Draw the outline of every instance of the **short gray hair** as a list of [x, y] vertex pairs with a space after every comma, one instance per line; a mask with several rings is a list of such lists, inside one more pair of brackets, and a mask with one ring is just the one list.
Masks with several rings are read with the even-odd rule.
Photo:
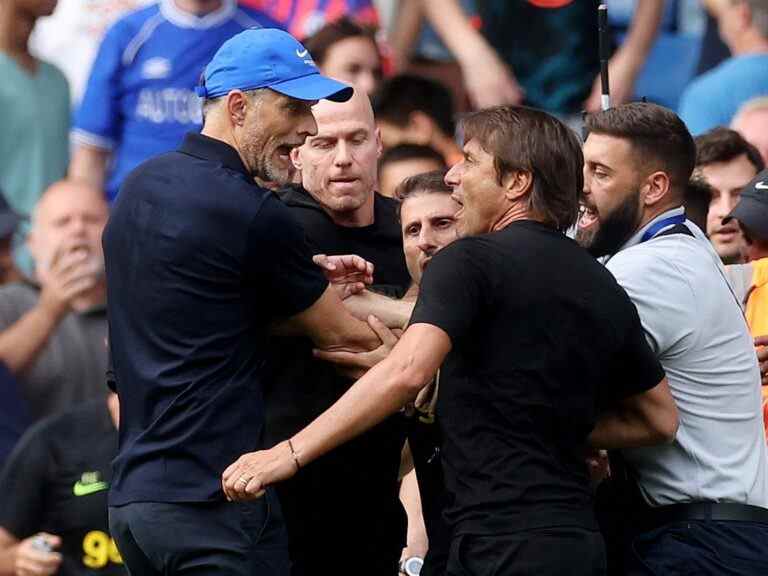
[[[204, 122], [208, 114], [217, 107], [224, 101], [227, 95], [224, 95], [213, 98], [204, 98], [202, 102], [202, 117]], [[250, 103], [258, 105], [259, 100], [262, 98], [266, 89], [262, 88], [247, 90], [243, 91]]]

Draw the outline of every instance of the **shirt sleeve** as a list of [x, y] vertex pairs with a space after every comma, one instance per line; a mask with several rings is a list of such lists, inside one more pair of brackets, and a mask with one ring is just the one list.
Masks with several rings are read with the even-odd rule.
[[129, 34], [121, 20], [109, 29], [104, 37], [92, 66], [81, 103], [74, 117], [72, 140], [76, 143], [109, 150], [115, 146], [118, 139], [120, 123], [119, 104], [120, 80], [124, 68], [122, 60]]
[[28, 537], [40, 530], [44, 512], [44, 495], [46, 491], [46, 477], [50, 459], [50, 454], [45, 439], [46, 426], [38, 424], [27, 431], [18, 443], [5, 464], [0, 476], [0, 493], [7, 496], [0, 498], [0, 525], [20, 540]]
[[458, 344], [469, 332], [480, 312], [485, 298], [489, 293], [486, 277], [473, 254], [476, 240], [468, 238], [456, 241], [439, 252], [430, 262], [423, 276], [417, 303], [409, 324], [427, 323], [435, 326], [446, 332], [454, 345]]
[[626, 317], [630, 319], [625, 335], [622, 346], [614, 357], [615, 375], [614, 380], [610, 382], [611, 390], [607, 393], [609, 403], [631, 396], [645, 392], [655, 387], [665, 377], [665, 372], [658, 359], [649, 345], [637, 312], [632, 303], [628, 301]]
[[273, 315], [279, 317], [288, 317], [300, 313], [313, 305], [327, 289], [328, 283], [320, 268], [312, 262], [312, 254], [303, 229], [290, 212], [274, 195], [270, 194], [266, 199], [251, 227], [250, 234], [249, 258], [253, 269], [266, 271], [261, 280], [266, 282], [266, 296], [273, 307]]

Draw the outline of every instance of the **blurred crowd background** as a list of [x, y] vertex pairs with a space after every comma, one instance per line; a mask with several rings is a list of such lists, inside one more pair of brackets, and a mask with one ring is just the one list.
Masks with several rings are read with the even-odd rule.
[[[251, 26], [282, 27], [301, 39], [324, 74], [346, 81], [370, 95], [385, 151], [378, 160], [378, 192], [388, 197], [408, 175], [447, 168], [462, 157], [454, 122], [465, 112], [498, 104], [525, 104], [555, 113], [578, 131], [585, 113], [601, 108], [596, 0], [218, 0], [1, 0], [0, 7], [0, 191], [0, 313], [0, 463], [6, 459], [28, 426], [106, 395], [106, 319], [103, 283], [66, 274], [85, 262], [96, 278], [104, 266], [98, 261], [100, 234], [125, 175], [148, 157], [177, 148], [185, 133], [200, 128], [200, 101], [194, 91], [204, 67], [224, 40]], [[690, 213], [702, 206], [702, 224], [726, 265], [746, 262], [739, 229], [721, 222], [737, 203], [740, 191], [768, 162], [768, 0], [607, 0], [612, 42], [610, 69], [612, 103], [643, 99], [677, 110], [700, 146], [697, 173], [706, 182], [692, 198]], [[21, 538], [43, 526], [1, 527], [0, 548]], [[107, 541], [93, 541], [92, 562], [105, 565], [116, 558]], [[18, 498], [2, 489], [0, 499]]]

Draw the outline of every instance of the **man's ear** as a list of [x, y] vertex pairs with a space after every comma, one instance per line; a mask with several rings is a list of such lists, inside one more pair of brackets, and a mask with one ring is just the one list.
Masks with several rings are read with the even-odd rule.
[[290, 158], [294, 166], [298, 170], [302, 170], [303, 164], [300, 153], [300, 147], [296, 147], [290, 150]]
[[233, 90], [228, 93], [226, 104], [229, 117], [233, 125], [238, 126], [244, 125], [248, 101], [246, 94], [239, 90]]
[[377, 158], [380, 158], [383, 152], [383, 144], [381, 136], [381, 132], [379, 128], [377, 127], [374, 132], [375, 140], [376, 138], [377, 152]]
[[647, 191], [643, 195], [643, 203], [648, 206], [652, 206], [666, 198], [670, 191], [671, 182], [668, 174], [663, 171], [657, 171], [647, 176], [644, 185]]
[[524, 170], [514, 170], [508, 175], [503, 182], [505, 197], [512, 202], [517, 201], [530, 192], [533, 184], [533, 175], [530, 171]]

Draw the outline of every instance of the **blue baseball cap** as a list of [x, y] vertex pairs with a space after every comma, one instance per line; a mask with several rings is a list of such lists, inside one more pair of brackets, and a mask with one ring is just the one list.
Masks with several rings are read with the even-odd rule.
[[196, 89], [198, 96], [210, 99], [226, 95], [232, 90], [249, 90], [268, 88], [290, 97], [303, 100], [314, 100], [327, 99], [341, 103], [352, 97], [353, 87], [321, 75], [308, 50], [290, 34], [278, 29], [254, 28], [242, 32], [232, 37], [221, 46], [204, 70], [200, 84]]

